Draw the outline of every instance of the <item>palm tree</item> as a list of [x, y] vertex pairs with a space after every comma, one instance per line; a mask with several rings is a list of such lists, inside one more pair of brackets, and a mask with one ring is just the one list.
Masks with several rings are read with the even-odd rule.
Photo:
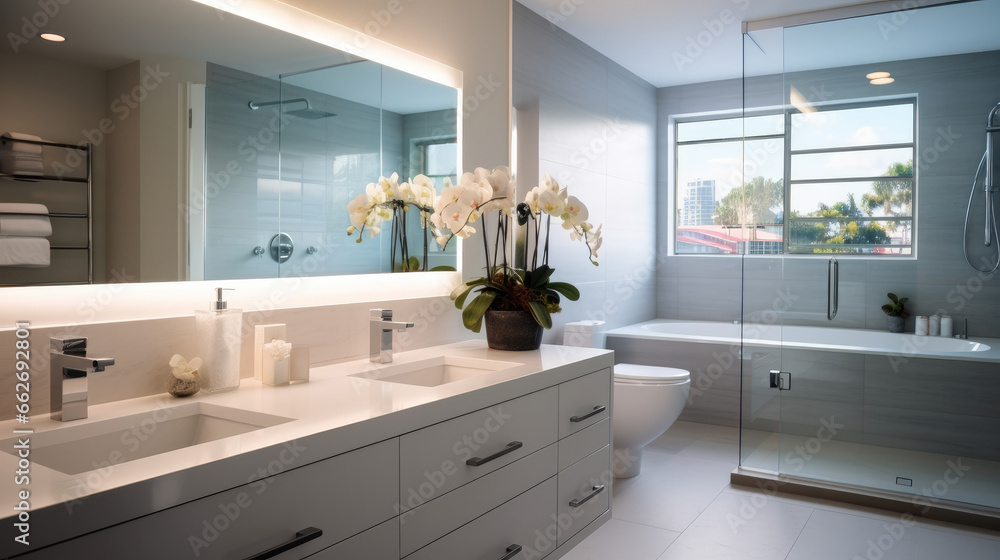
[[[900, 207], [905, 210], [906, 215], [911, 215], [912, 195], [912, 188], [906, 188], [904, 182], [888, 179], [873, 181], [872, 186], [872, 193], [863, 195], [862, 203], [870, 217], [876, 207], [882, 206], [885, 215], [892, 215], [893, 207]], [[888, 178], [913, 177], [913, 160], [911, 159], [906, 162], [897, 162], [890, 165], [882, 176]]]
[[775, 215], [771, 208], [782, 206], [783, 183], [781, 179], [766, 179], [759, 175], [744, 184], [743, 188], [732, 189], [720, 202], [716, 212], [715, 221], [716, 225], [753, 225], [775, 223]]

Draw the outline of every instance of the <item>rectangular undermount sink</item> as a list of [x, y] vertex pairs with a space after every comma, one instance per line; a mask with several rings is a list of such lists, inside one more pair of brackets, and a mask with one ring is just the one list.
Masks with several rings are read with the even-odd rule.
[[508, 369], [524, 365], [520, 363], [445, 355], [438, 357], [406, 363], [382, 366], [372, 366], [376, 369], [352, 375], [354, 377], [376, 380], [385, 382], [432, 387], [463, 380], [489, 373]]
[[[33, 462], [66, 474], [77, 474], [229, 437], [292, 421], [294, 419], [200, 402], [196, 402], [123, 417], [76, 425], [69, 423], [64, 427], [31, 435], [31, 458]], [[3, 441], [3, 450], [14, 455], [16, 438]]]

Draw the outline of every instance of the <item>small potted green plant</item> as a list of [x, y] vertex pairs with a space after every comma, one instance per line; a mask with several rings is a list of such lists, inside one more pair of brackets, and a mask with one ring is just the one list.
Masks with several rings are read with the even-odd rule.
[[900, 298], [894, 293], [887, 293], [890, 303], [884, 304], [881, 308], [888, 317], [889, 327], [889, 332], [896, 333], [902, 333], [904, 327], [905, 319], [909, 317], [909, 313], [904, 310], [904, 305], [908, 298]]

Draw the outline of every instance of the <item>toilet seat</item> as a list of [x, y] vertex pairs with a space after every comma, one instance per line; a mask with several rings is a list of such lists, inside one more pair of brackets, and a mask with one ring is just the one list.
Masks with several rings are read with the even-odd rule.
[[622, 363], [614, 365], [614, 382], [626, 384], [657, 385], [674, 385], [689, 382], [690, 378], [689, 371], [677, 368]]

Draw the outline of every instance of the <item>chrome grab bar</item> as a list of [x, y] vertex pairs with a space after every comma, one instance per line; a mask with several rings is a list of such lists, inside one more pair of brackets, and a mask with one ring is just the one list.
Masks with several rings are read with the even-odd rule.
[[828, 291], [828, 307], [827, 316], [828, 320], [833, 320], [837, 315], [839, 303], [839, 263], [835, 257], [829, 260]]

